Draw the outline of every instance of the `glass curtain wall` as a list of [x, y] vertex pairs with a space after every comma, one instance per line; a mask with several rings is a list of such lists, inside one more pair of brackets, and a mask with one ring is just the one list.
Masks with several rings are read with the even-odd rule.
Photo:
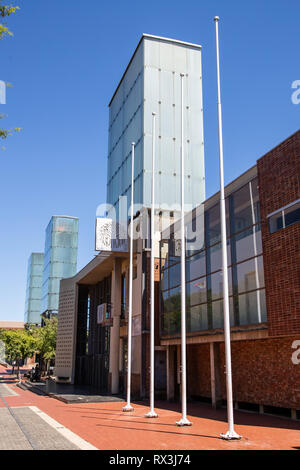
[[53, 216], [50, 221], [46, 230], [45, 251], [43, 277], [41, 314], [47, 311], [58, 312], [60, 282], [61, 279], [71, 277], [76, 274], [77, 264], [78, 234], [78, 226], [79, 222], [77, 218], [58, 216]]
[[[260, 217], [257, 180], [256, 178], [226, 198], [228, 270], [230, 305], [231, 326], [258, 324], [266, 321], [266, 313], [265, 292]], [[219, 203], [206, 209], [203, 216], [205, 232], [203, 249], [197, 252], [187, 251], [186, 269], [187, 332], [195, 332], [222, 329], [224, 324], [223, 303], [222, 257], [221, 242], [220, 206]], [[171, 239], [161, 242], [161, 335], [179, 334], [180, 330], [181, 300], [180, 295], [180, 253], [176, 253], [176, 241]], [[191, 224], [201, 229], [200, 225], [193, 220]]]

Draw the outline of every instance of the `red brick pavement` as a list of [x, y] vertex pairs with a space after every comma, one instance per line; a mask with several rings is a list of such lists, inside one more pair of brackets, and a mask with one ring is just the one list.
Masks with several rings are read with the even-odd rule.
[[[300, 423], [292, 420], [263, 416], [255, 414], [235, 412], [236, 431], [244, 437], [241, 441], [227, 442], [220, 439], [219, 435], [227, 430], [225, 410], [213, 411], [210, 406], [199, 404], [188, 404], [189, 419], [194, 423], [192, 427], [179, 428], [174, 424], [180, 417], [180, 412], [178, 404], [170, 405], [163, 402], [157, 403], [156, 409], [159, 414], [159, 419], [149, 420], [143, 416], [148, 410], [148, 406], [143, 403], [134, 403], [134, 413], [122, 413], [123, 402], [104, 403], [66, 404], [50, 397], [40, 396], [28, 391], [24, 391], [13, 384], [9, 384], [19, 395], [5, 398], [9, 406], [36, 406], [66, 427], [98, 448], [105, 450], [241, 450], [267, 450], [276, 449], [281, 450], [300, 449]], [[5, 370], [0, 365], [0, 376]], [[4, 406], [0, 399], [0, 407]]]

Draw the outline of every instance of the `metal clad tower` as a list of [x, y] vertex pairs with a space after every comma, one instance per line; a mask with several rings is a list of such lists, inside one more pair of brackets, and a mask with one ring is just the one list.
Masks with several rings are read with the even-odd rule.
[[169, 210], [176, 205], [180, 208], [180, 166], [181, 104], [180, 73], [185, 75], [184, 131], [185, 139], [185, 195], [187, 210], [195, 207], [204, 201], [205, 195], [203, 118], [202, 85], [201, 46], [164, 38], [144, 34], [141, 39], [115, 92], [109, 105], [109, 125], [107, 203], [111, 204], [118, 210], [120, 195], [127, 196], [128, 207], [130, 200], [131, 176], [131, 143], [135, 141], [135, 204], [139, 204], [143, 207], [151, 207], [152, 132], [152, 112], [157, 113], [157, 159], [155, 175], [156, 185], [156, 204], [159, 208]]
[[44, 265], [43, 274], [42, 297], [41, 314], [56, 314], [58, 309], [60, 282], [61, 278], [68, 278], [76, 275], [77, 265], [78, 235], [78, 226], [79, 222], [78, 218], [66, 216], [52, 216], [46, 230]]
[[32, 324], [41, 324], [41, 319], [40, 315], [41, 307], [42, 285], [43, 268], [44, 264], [44, 253], [32, 253], [29, 258], [28, 263], [27, 279], [26, 298], [25, 309], [24, 322]]

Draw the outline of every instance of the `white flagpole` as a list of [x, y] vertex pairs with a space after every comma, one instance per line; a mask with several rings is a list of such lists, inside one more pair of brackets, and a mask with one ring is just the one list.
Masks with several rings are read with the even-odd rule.
[[227, 410], [228, 424], [229, 428], [227, 434], [221, 434], [221, 438], [228, 440], [240, 439], [241, 437], [234, 430], [233, 405], [232, 380], [231, 353], [230, 330], [229, 296], [228, 281], [228, 272], [226, 228], [226, 209], [225, 202], [224, 179], [223, 146], [222, 123], [222, 111], [221, 98], [220, 75], [219, 46], [219, 38], [218, 27], [219, 17], [215, 17], [216, 33], [217, 70], [218, 98], [218, 113], [219, 135], [220, 189], [221, 230], [222, 252], [223, 289], [224, 315], [225, 354], [226, 356], [226, 378], [227, 400]]
[[132, 143], [131, 146], [132, 164], [131, 187], [131, 206], [130, 229], [130, 256], [129, 279], [129, 304], [128, 327], [128, 342], [127, 365], [127, 405], [123, 407], [123, 412], [128, 412], [133, 411], [133, 407], [131, 405], [131, 369], [132, 347], [132, 293], [133, 271], [133, 223], [134, 189], [134, 161], [135, 143]]
[[153, 111], [152, 116], [152, 194], [151, 217], [151, 281], [151, 297], [150, 304], [151, 302], [150, 325], [150, 411], [144, 417], [151, 418], [157, 418], [158, 416], [154, 409], [154, 370], [155, 366], [154, 362], [155, 356], [154, 357], [155, 351], [154, 338], [155, 302], [154, 279], [154, 271], [155, 239], [155, 123], [156, 115]]
[[184, 74], [180, 74], [181, 78], [181, 383], [182, 405], [182, 416], [180, 421], [175, 423], [179, 426], [191, 426], [192, 423], [187, 419], [187, 411], [186, 378], [186, 298], [185, 265], [185, 222], [184, 215], [185, 217], [184, 207], [185, 203], [184, 194], [184, 138], [183, 115], [183, 107], [184, 103], [183, 96], [183, 92]]

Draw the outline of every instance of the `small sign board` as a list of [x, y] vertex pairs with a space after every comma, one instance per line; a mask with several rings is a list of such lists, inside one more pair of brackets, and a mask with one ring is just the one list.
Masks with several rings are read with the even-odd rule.
[[102, 324], [106, 318], [107, 304], [105, 303], [98, 305], [97, 310], [97, 324]]
[[110, 218], [97, 217], [96, 220], [95, 247], [95, 251], [101, 251], [124, 252], [128, 252], [128, 248], [127, 227], [124, 227], [123, 224], [117, 223]]
[[96, 220], [95, 246], [95, 251], [111, 251], [112, 245], [112, 219], [107, 218], [103, 218], [97, 217]]

